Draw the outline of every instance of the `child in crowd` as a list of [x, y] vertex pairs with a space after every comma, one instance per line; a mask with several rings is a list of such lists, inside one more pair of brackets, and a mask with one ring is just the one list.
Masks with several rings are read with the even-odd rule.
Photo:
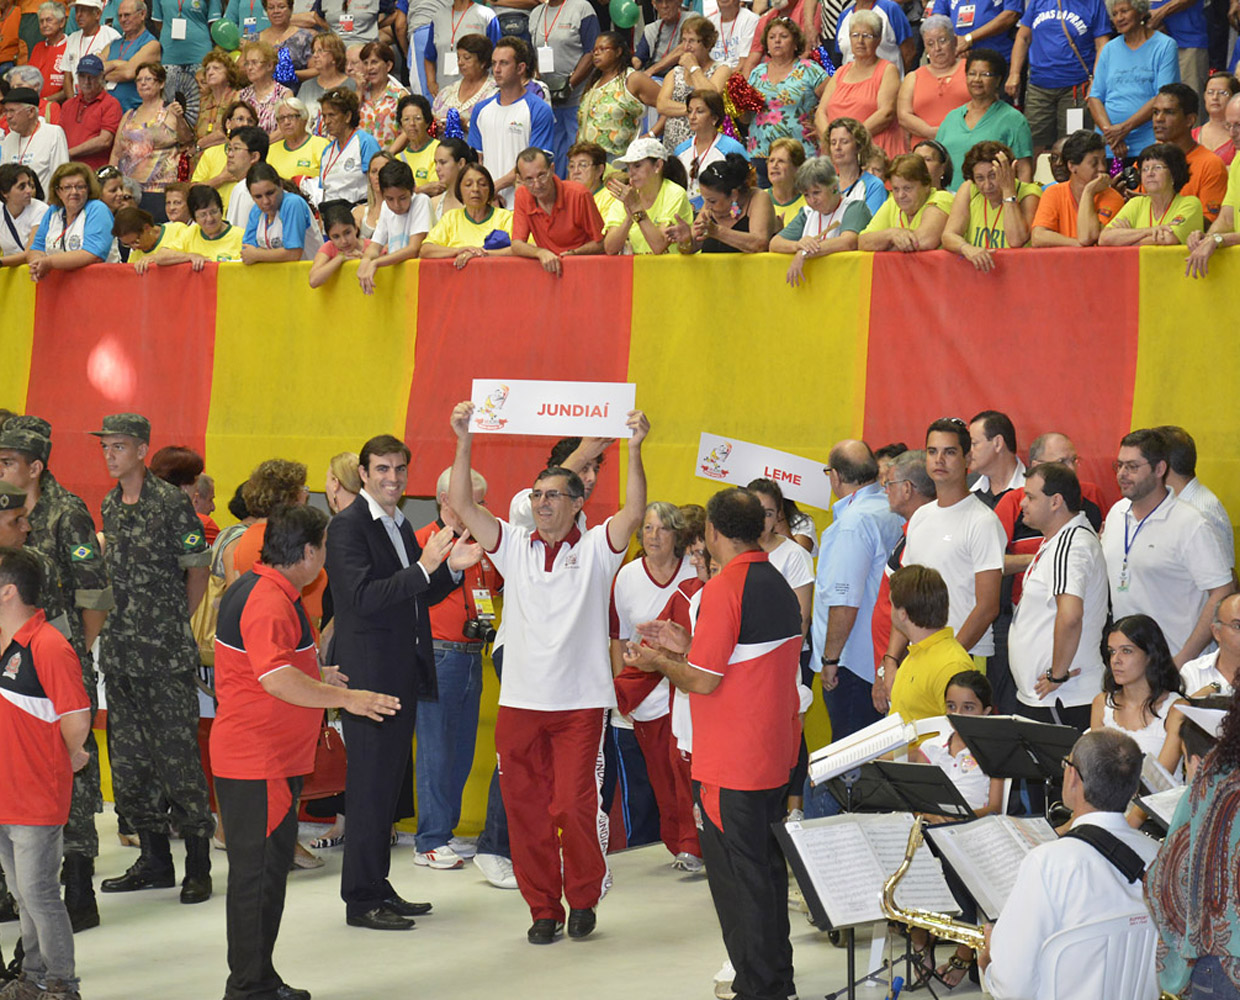
[[323, 203], [320, 209], [321, 221], [328, 240], [319, 247], [314, 259], [309, 274], [309, 284], [311, 288], [319, 287], [340, 270], [346, 260], [361, 260], [364, 249], [351, 206], [346, 200], [339, 199]]
[[374, 274], [378, 268], [417, 258], [424, 239], [431, 228], [430, 199], [425, 195], [415, 193], [415, 184], [411, 168], [405, 162], [395, 161], [385, 165], [379, 172], [379, 186], [384, 201], [373, 237], [367, 246], [358, 273], [359, 283], [366, 294], [374, 294]]

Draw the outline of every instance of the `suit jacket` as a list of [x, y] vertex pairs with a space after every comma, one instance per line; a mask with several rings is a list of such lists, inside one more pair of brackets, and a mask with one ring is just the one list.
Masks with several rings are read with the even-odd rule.
[[365, 498], [361, 498], [332, 519], [327, 536], [326, 566], [335, 614], [335, 661], [349, 678], [350, 687], [392, 694], [411, 706], [416, 700], [437, 700], [437, 685], [428, 607], [446, 597], [455, 587], [446, 560], [428, 579], [417, 562], [422, 551], [407, 520], [400, 527], [410, 567], [403, 569], [384, 525], [373, 518]]

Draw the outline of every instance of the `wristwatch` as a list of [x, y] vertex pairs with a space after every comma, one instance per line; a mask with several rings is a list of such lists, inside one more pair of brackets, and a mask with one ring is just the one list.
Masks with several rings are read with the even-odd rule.
[[1011, 196], [1009, 197], [1004, 197], [1002, 200], [1003, 203], [1009, 203], [1014, 204], [1018, 203], [1018, 198], [1015, 196]]
[[965, 33], [964, 39], [967, 44], [971, 45], [973, 40], [972, 32]]
[[643, 210], [639, 210], [630, 214], [634, 223], [639, 223], [646, 218], [646, 212]]
[[1224, 242], [1223, 234], [1219, 233], [1216, 233], [1211, 236], [1217, 247], [1221, 248]]
[[1070, 678], [1070, 676], [1058, 677], [1053, 676], [1052, 672], [1049, 668], [1044, 675], [1049, 682], [1056, 684], [1062, 684], [1067, 682]]
[[842, 660], [838, 657], [834, 658], [829, 658], [825, 656], [822, 656], [820, 661], [822, 666], [838, 666]]

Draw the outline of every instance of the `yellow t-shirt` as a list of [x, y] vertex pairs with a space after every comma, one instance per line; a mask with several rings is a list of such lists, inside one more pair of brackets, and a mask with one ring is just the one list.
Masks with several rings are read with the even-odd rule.
[[[659, 228], [670, 225], [679, 219], [690, 225], [693, 220], [693, 210], [685, 189], [665, 178], [655, 201], [647, 211], [648, 216]], [[604, 218], [604, 233], [625, 224], [626, 212], [623, 202], [614, 199]], [[638, 224], [633, 224], [629, 229], [628, 240], [634, 254], [648, 254], [652, 251]]]
[[319, 176], [321, 155], [330, 142], [326, 138], [318, 136], [309, 136], [302, 144], [294, 149], [289, 149], [285, 139], [270, 146], [266, 161], [284, 178], [290, 180], [298, 176]]
[[1116, 221], [1123, 219], [1134, 229], [1143, 229], [1163, 225], [1170, 226], [1175, 232], [1181, 244], [1186, 244], [1189, 235], [1194, 231], [1203, 229], [1203, 209], [1200, 201], [1196, 196], [1177, 195], [1172, 201], [1164, 215], [1156, 218], [1149, 196], [1138, 196], [1130, 199], [1109, 223], [1108, 228], [1113, 227]]
[[1222, 205], [1233, 207], [1233, 227], [1235, 231], [1240, 231], [1240, 155], [1233, 160], [1229, 170], [1229, 178], [1225, 196]]
[[893, 196], [889, 196], [872, 218], [863, 232], [868, 233], [897, 228], [916, 230], [921, 226], [926, 208], [933, 206], [950, 215], [954, 195], [950, 192], [935, 189], [931, 191], [930, 195], [915, 215], [910, 220], [897, 205]]
[[612, 207], [616, 202], [615, 198], [604, 184], [593, 196], [597, 208], [605, 221]]
[[466, 213], [464, 208], [451, 210], [443, 216], [428, 233], [426, 242], [452, 248], [479, 247], [483, 246], [487, 237], [497, 229], [506, 232], [511, 238], [513, 213], [506, 209], [491, 207], [489, 214], [481, 223], [474, 222]]
[[160, 250], [167, 249], [185, 252], [185, 243], [191, 228], [198, 228], [183, 223], [169, 222], [160, 226], [160, 237], [150, 251], [145, 253], [139, 249], [131, 249], [128, 262], [132, 263], [153, 255]]
[[[966, 237], [970, 244], [991, 249], [1002, 249], [1008, 247], [1003, 220], [1003, 203], [997, 208], [992, 208], [976, 186], [972, 184], [972, 193], [969, 203], [970, 217]], [[1018, 200], [1017, 207], [1029, 196], [1041, 198], [1042, 188], [1034, 183], [1018, 182], [1016, 195]]]
[[[224, 171], [226, 164], [226, 143], [219, 143], [209, 147], [202, 153], [190, 181], [196, 184], [204, 184]], [[232, 190], [237, 185], [234, 181], [221, 185], [218, 189], [222, 202], [227, 208]]]
[[801, 212], [805, 205], [804, 195], [802, 194], [788, 204], [779, 204], [772, 195], [772, 203], [778, 222], [776, 233], [787, 225]]
[[242, 244], [244, 233], [241, 227], [225, 223], [225, 230], [215, 238], [206, 237], [197, 225], [187, 226], [182, 252], [201, 255], [210, 261], [240, 261]]
[[898, 668], [891, 696], [891, 713], [898, 713], [907, 722], [944, 715], [946, 688], [952, 677], [962, 671], [975, 669], [974, 660], [955, 638], [953, 628], [946, 627], [918, 642], [910, 644], [907, 656]]
[[420, 187], [424, 185], [438, 181], [434, 160], [435, 153], [439, 145], [439, 140], [431, 139], [422, 149], [414, 151], [407, 148], [398, 155], [399, 160], [409, 165], [413, 173], [416, 186]]

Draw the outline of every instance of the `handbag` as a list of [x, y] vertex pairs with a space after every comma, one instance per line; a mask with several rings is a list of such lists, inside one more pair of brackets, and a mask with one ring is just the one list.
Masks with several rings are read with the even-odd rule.
[[541, 80], [548, 89], [552, 104], [561, 103], [571, 98], [572, 88], [568, 74], [549, 73], [540, 75]]
[[326, 798], [344, 792], [347, 766], [347, 756], [342, 736], [332, 724], [323, 723], [316, 746], [314, 771], [305, 777], [300, 798], [306, 800]]

